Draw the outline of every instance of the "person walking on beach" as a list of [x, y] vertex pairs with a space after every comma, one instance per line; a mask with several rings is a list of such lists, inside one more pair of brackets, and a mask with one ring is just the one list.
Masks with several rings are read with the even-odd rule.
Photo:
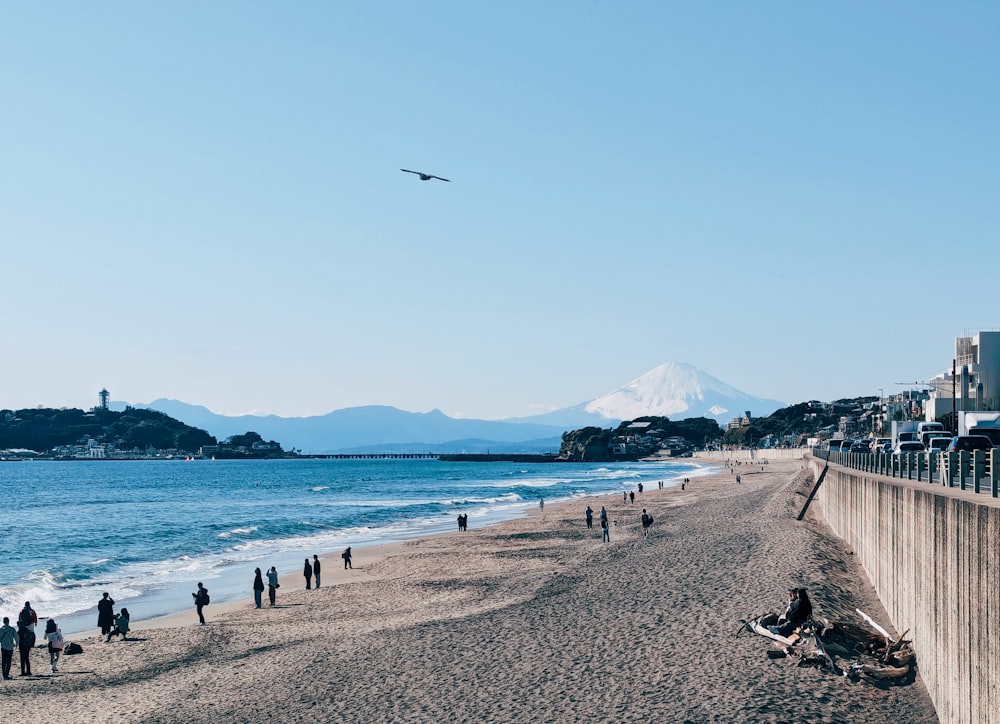
[[634, 491], [630, 491], [629, 493], [629, 497], [631, 504], [634, 504], [635, 497], [635, 493]]
[[351, 548], [349, 545], [342, 553], [342, 557], [344, 561], [344, 566], [345, 570], [353, 568], [351, 561], [352, 556], [351, 552]]
[[196, 607], [197, 613], [199, 620], [199, 626], [205, 626], [205, 621], [203, 611], [204, 606], [208, 605], [210, 599], [207, 588], [205, 588], [202, 582], [198, 582], [197, 587], [197, 591], [192, 593]]
[[305, 589], [310, 591], [311, 587], [312, 572], [312, 567], [308, 558], [306, 558], [304, 564], [303, 573], [305, 580]]
[[741, 484], [741, 477], [740, 475], [736, 475], [736, 482], [739, 484]]
[[114, 627], [107, 635], [106, 642], [110, 642], [112, 636], [121, 635], [124, 642], [128, 640], [127, 634], [130, 629], [130, 615], [127, 609], [123, 607], [120, 612], [115, 618], [115, 623]]
[[271, 607], [275, 606], [276, 590], [279, 586], [278, 579], [278, 575], [274, 566], [272, 566], [267, 573], [268, 583], [268, 590], [269, 602]]
[[18, 628], [18, 632], [21, 674], [23, 676], [28, 676], [32, 675], [30, 663], [30, 653], [36, 642], [36, 637], [34, 630], [31, 626], [23, 625], [19, 623]]
[[623, 492], [623, 504], [626, 504], [627, 502], [627, 494], [624, 490]]
[[50, 657], [51, 670], [54, 673], [58, 671], [57, 664], [65, 644], [62, 633], [55, 620], [50, 618], [46, 624], [45, 638], [48, 642], [48, 649]]
[[540, 496], [539, 503], [540, 511], [544, 511], [544, 498]]
[[586, 524], [588, 529], [592, 529], [593, 523], [593, 512], [592, 508], [588, 505], [585, 512], [586, 520]]
[[607, 518], [602, 518], [601, 522], [602, 532], [602, 542], [609, 542], [609, 527]]
[[104, 592], [102, 599], [97, 603], [98, 613], [98, 618], [97, 625], [101, 630], [101, 635], [107, 635], [110, 631], [114, 623], [114, 613], [113, 608], [115, 601], [110, 597], [108, 592]]
[[641, 483], [639, 483], [637, 487], [640, 494], [643, 492], [643, 484]]
[[463, 514], [458, 514], [457, 519], [458, 531], [461, 532], [464, 530], [464, 518]]
[[9, 617], [3, 617], [3, 626], [0, 626], [0, 657], [2, 673], [2, 677], [5, 681], [11, 679], [10, 672], [14, 650], [18, 645], [19, 641], [17, 632], [15, 628], [10, 625]]
[[602, 506], [600, 513], [600, 518], [602, 522], [603, 523], [607, 523], [608, 519], [607, 511], [606, 510], [604, 506]]
[[255, 570], [255, 577], [253, 583], [253, 590], [254, 594], [255, 608], [260, 609], [262, 606], [262, 595], [264, 588], [261, 569], [258, 566]]
[[642, 513], [641, 520], [643, 531], [643, 535], [644, 539], [648, 539], [649, 533], [649, 528], [651, 527], [653, 520], [652, 516], [648, 515], [646, 509], [643, 509]]
[[320, 579], [321, 565], [317, 555], [315, 553], [313, 556], [313, 573], [315, 585], [316, 590], [320, 588]]

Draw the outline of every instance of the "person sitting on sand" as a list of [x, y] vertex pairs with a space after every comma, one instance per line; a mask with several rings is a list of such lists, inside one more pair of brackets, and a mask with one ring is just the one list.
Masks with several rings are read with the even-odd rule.
[[784, 637], [788, 636], [797, 628], [806, 622], [812, 613], [812, 606], [804, 587], [788, 591], [791, 596], [794, 591], [795, 598], [790, 600], [783, 623], [767, 627], [771, 632]]
[[122, 608], [120, 612], [114, 616], [114, 628], [107, 634], [106, 642], [110, 642], [112, 636], [121, 635], [124, 642], [128, 640], [127, 634], [129, 631], [130, 616], [127, 608]]

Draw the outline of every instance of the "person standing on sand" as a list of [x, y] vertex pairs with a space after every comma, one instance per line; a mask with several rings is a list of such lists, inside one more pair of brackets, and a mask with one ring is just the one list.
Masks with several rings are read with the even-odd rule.
[[48, 647], [50, 658], [51, 669], [53, 673], [58, 671], [57, 664], [64, 647], [64, 639], [62, 633], [54, 619], [47, 620], [45, 637], [48, 642]]
[[651, 527], [653, 520], [652, 516], [648, 515], [645, 508], [642, 512], [641, 520], [643, 531], [643, 535], [644, 539], [648, 539], [649, 533], [649, 528]]
[[114, 613], [113, 608], [115, 601], [110, 597], [108, 592], [104, 592], [102, 599], [97, 603], [98, 613], [98, 618], [97, 625], [101, 630], [101, 635], [106, 635], [110, 632], [114, 622]]
[[192, 593], [196, 607], [197, 614], [199, 619], [199, 626], [205, 626], [205, 621], [203, 611], [204, 606], [209, 604], [209, 599], [208, 590], [204, 587], [202, 582], [198, 582], [197, 587], [197, 591]]
[[593, 521], [593, 512], [592, 508], [588, 505], [585, 512], [586, 520], [586, 524], [588, 529], [592, 529]]
[[2, 677], [5, 681], [11, 679], [10, 673], [14, 649], [18, 646], [19, 640], [16, 629], [10, 625], [8, 617], [3, 617], [3, 626], [0, 626], [0, 655], [2, 655], [2, 663], [0, 663], [0, 669], [2, 669]]
[[318, 589], [320, 588], [320, 579], [321, 565], [317, 555], [315, 553], [313, 556], [313, 573], [315, 584], [315, 588]]
[[303, 573], [305, 580], [305, 589], [310, 591], [311, 587], [312, 569], [310, 562], [307, 557], [304, 564]]
[[353, 568], [351, 561], [352, 556], [351, 552], [351, 548], [349, 545], [342, 553], [342, 557], [344, 561], [344, 566], [345, 570]]
[[542, 497], [540, 497], [539, 503], [540, 511], [543, 511], [544, 509], [544, 498]]
[[38, 620], [36, 612], [31, 608], [30, 603], [26, 601], [23, 608], [19, 614], [18, 620], [18, 624], [29, 627], [34, 634]]
[[275, 606], [276, 590], [279, 586], [278, 579], [278, 575], [274, 566], [273, 565], [267, 573], [268, 583], [268, 592], [270, 605], [271, 607]]
[[634, 504], [635, 494], [634, 490], [629, 492], [629, 497], [631, 504]]
[[21, 676], [31, 676], [30, 653], [36, 642], [36, 636], [32, 627], [19, 624], [18, 629], [19, 647], [21, 671]]
[[627, 494], [624, 490], [623, 492], [623, 504], [626, 504], [627, 502]]
[[602, 506], [600, 514], [600, 518], [602, 522], [603, 523], [607, 523], [608, 517], [607, 512], [604, 506]]
[[602, 532], [602, 542], [609, 542], [609, 527], [607, 518], [602, 518], [601, 522]]
[[255, 577], [253, 583], [253, 590], [254, 594], [255, 608], [260, 609], [262, 606], [262, 594], [264, 587], [261, 570], [258, 566], [255, 570]]

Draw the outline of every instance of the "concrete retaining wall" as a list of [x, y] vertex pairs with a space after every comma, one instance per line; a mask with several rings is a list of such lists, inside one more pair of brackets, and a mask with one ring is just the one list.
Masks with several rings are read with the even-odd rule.
[[[897, 632], [913, 640], [919, 672], [942, 722], [1000, 724], [1000, 507], [994, 500], [972, 499], [968, 493], [882, 478], [831, 465], [816, 497], [817, 511], [858, 556]], [[808, 458], [816, 476], [822, 469], [824, 461]]]
[[752, 461], [773, 460], [801, 460], [810, 448], [775, 448], [769, 449], [718, 451], [699, 451], [693, 453], [693, 458], [724, 462], [726, 460]]

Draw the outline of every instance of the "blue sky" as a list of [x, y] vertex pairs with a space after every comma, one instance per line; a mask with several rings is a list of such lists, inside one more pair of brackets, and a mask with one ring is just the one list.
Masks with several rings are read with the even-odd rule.
[[[665, 361], [687, 361], [749, 394], [792, 402], [895, 391], [897, 382], [924, 379], [949, 367], [956, 335], [999, 326], [1000, 155], [997, 142], [1000, 5], [985, 3], [430, 2], [419, 3], [7, 3], [0, 11], [0, 231], [4, 247], [0, 316], [7, 342], [0, 363], [0, 407], [92, 406], [105, 386], [115, 399], [139, 403], [166, 396], [227, 413], [317, 414], [366, 403], [486, 419], [526, 415], [575, 404], [609, 392]], [[422, 182], [398, 168], [427, 170], [453, 182]]]

